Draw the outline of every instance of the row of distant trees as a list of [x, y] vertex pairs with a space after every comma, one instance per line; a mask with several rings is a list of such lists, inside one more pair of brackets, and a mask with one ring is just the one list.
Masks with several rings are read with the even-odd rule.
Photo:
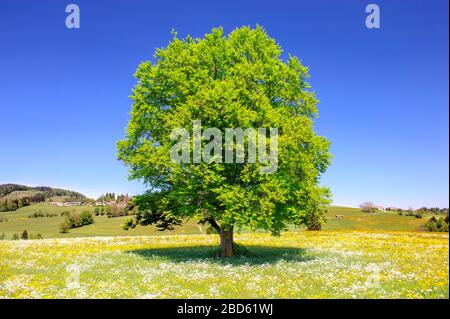
[[[405, 209], [388, 207], [385, 211], [392, 211], [402, 213], [402, 212], [409, 213], [407, 212], [414, 213], [429, 214], [442, 215], [446, 215], [449, 213], [449, 209], [447, 208], [431, 207], [430, 208], [426, 207], [422, 207], [414, 210], [413, 208]], [[373, 212], [378, 210], [378, 208], [374, 203], [370, 202], [365, 202], [359, 205], [359, 206], [363, 212]]]
[[[42, 239], [43, 237], [40, 233], [34, 234], [29, 234], [27, 230], [24, 230], [20, 236], [16, 233], [11, 236], [11, 240], [16, 240], [23, 239], [21, 240], [32, 239]], [[8, 240], [8, 238], [4, 232], [0, 235], [0, 240]]]
[[100, 196], [97, 200], [98, 202], [102, 202], [115, 201], [119, 203], [120, 202], [129, 201], [130, 199], [129, 195], [127, 194], [120, 194], [116, 196], [117, 195], [113, 192], [114, 193], [106, 193]]
[[116, 200], [116, 196], [115, 193], [106, 193], [102, 195], [96, 200], [99, 201], [114, 201]]
[[113, 204], [111, 205], [101, 206], [95, 207], [94, 212], [95, 216], [101, 216], [105, 215], [109, 218], [125, 216], [131, 215], [135, 215], [137, 211], [137, 207], [131, 204], [123, 205]]
[[0, 184], [0, 197], [8, 196], [7, 195], [16, 191], [33, 191], [45, 193], [45, 197], [62, 196], [66, 196], [76, 198], [86, 198], [83, 194], [69, 190], [61, 189], [54, 188], [46, 186], [42, 186], [32, 187], [23, 185], [13, 184]]
[[449, 208], [444, 208], [432, 207], [428, 208], [426, 207], [422, 207], [416, 210], [417, 211], [424, 213], [432, 213], [437, 215], [441, 214], [442, 215], [448, 215], [449, 211]]

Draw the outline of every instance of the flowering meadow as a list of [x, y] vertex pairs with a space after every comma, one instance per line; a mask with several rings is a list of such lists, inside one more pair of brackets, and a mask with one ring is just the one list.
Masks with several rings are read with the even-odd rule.
[[188, 235], [133, 237], [95, 237], [35, 240], [0, 241], [0, 298], [449, 298], [449, 234], [401, 232], [355, 232], [331, 231], [309, 232], [286, 232], [279, 238], [263, 233], [236, 234], [235, 241], [240, 244], [242, 255], [224, 260], [217, 257], [218, 235]]

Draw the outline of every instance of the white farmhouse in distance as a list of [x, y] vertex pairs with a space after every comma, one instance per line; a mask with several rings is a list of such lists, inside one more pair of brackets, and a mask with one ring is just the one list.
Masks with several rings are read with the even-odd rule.
[[60, 206], [58, 207], [67, 206], [80, 206], [84, 203], [80, 202], [49, 202], [50, 205], [55, 206]]
[[116, 201], [98, 201], [93, 205], [98, 206], [108, 206], [112, 205], [116, 203]]

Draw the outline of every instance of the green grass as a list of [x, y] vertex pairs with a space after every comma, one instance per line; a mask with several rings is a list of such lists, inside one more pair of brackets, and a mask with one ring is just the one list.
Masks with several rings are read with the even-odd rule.
[[[328, 211], [327, 215], [327, 222], [324, 226], [324, 230], [375, 230], [398, 231], [420, 231], [422, 226], [431, 216], [425, 216], [422, 218], [417, 218], [413, 216], [401, 216], [394, 212], [381, 212], [371, 213], [363, 212], [358, 208], [352, 208], [336, 206], [331, 206]], [[345, 218], [336, 218], [335, 215], [343, 215]]]
[[[95, 223], [91, 225], [78, 228], [72, 229], [66, 234], [60, 233], [58, 227], [64, 218], [59, 216], [61, 212], [74, 209], [78, 212], [85, 210], [93, 211], [93, 207], [84, 206], [64, 207], [51, 206], [45, 203], [41, 203], [24, 207], [13, 212], [2, 212], [0, 215], [4, 221], [0, 223], [0, 236], [3, 232], [9, 239], [15, 234], [19, 235], [26, 229], [30, 235], [39, 233], [45, 238], [62, 238], [96, 236], [140, 236], [184, 234], [199, 234], [204, 233], [205, 227], [199, 225], [193, 220], [187, 221], [182, 227], [176, 227], [174, 231], [159, 232], [155, 227], [151, 226], [146, 227], [138, 226], [134, 229], [126, 231], [121, 228], [121, 224], [129, 217], [124, 217], [108, 218], [105, 216], [94, 216]], [[382, 213], [370, 214], [362, 212], [356, 208], [352, 208], [335, 206], [331, 206], [327, 214], [327, 223], [323, 226], [324, 230], [356, 230], [363, 231], [368, 230], [372, 231], [376, 230], [387, 231], [419, 231], [421, 227], [429, 217], [425, 217], [421, 219], [410, 216], [400, 216], [395, 213]], [[28, 218], [29, 215], [39, 211], [46, 213], [58, 214], [59, 217]], [[335, 218], [335, 215], [344, 215], [344, 218]], [[240, 232], [247, 232], [246, 228], [241, 228]]]
[[[126, 231], [121, 228], [121, 224], [130, 216], [111, 218], [104, 216], [94, 216], [95, 223], [90, 225], [79, 228], [70, 229], [69, 233], [64, 234], [59, 232], [58, 226], [65, 219], [59, 215], [65, 211], [70, 211], [73, 209], [79, 213], [85, 210], [93, 212], [94, 208], [87, 206], [59, 207], [50, 205], [45, 203], [40, 203], [20, 208], [13, 212], [1, 212], [0, 216], [3, 217], [3, 222], [0, 222], [0, 235], [4, 232], [8, 239], [15, 234], [20, 235], [25, 229], [30, 234], [35, 235], [39, 233], [45, 238], [66, 238], [77, 237], [100, 236], [136, 236], [157, 235], [166, 234], [159, 231], [153, 226], [144, 227], [138, 226], [134, 229]], [[171, 234], [188, 234], [201, 233], [202, 228], [192, 221], [188, 221], [185, 225], [176, 228]], [[28, 216], [39, 211], [45, 213], [57, 214], [57, 217], [28, 218]]]
[[[322, 232], [311, 232], [294, 230], [282, 233], [281, 237], [273, 237], [266, 233], [252, 233], [241, 230], [234, 237], [242, 247], [243, 255], [224, 260], [218, 257], [218, 236], [202, 234], [204, 229], [191, 220], [171, 232], [160, 232], [151, 226], [124, 231], [120, 226], [126, 217], [110, 218], [95, 215], [95, 224], [70, 230], [68, 234], [59, 234], [58, 225], [64, 218], [59, 216], [62, 211], [73, 209], [79, 212], [93, 207], [57, 207], [42, 203], [22, 208], [14, 212], [1, 212], [0, 234], [5, 233], [10, 238], [15, 233], [19, 234], [26, 229], [29, 234], [42, 234], [45, 240], [0, 240], [0, 298], [448, 298], [449, 284], [448, 272], [449, 262], [448, 234], [417, 232], [428, 217], [421, 219], [389, 213], [368, 214], [354, 208], [331, 206], [327, 215], [328, 221]], [[36, 211], [57, 214], [59, 217], [27, 218]], [[342, 214], [345, 218], [334, 218]]]
[[235, 240], [247, 249], [246, 255], [225, 259], [217, 258], [218, 235], [196, 235], [125, 237], [109, 237], [0, 241], [0, 298], [449, 298], [449, 255], [448, 234], [400, 232], [367, 232], [322, 231], [318, 232], [286, 232], [280, 238], [261, 233], [236, 234]]

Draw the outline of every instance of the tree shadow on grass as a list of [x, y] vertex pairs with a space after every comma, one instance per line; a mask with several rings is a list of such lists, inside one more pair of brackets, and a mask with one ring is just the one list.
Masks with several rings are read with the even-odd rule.
[[237, 252], [236, 256], [221, 259], [218, 255], [218, 246], [192, 246], [161, 248], [155, 248], [132, 250], [127, 252], [147, 259], [162, 260], [173, 262], [181, 262], [204, 261], [222, 264], [241, 265], [248, 264], [252, 265], [271, 264], [281, 261], [298, 262], [304, 262], [314, 259], [316, 257], [302, 248], [286, 247], [252, 246], [237, 246]]

